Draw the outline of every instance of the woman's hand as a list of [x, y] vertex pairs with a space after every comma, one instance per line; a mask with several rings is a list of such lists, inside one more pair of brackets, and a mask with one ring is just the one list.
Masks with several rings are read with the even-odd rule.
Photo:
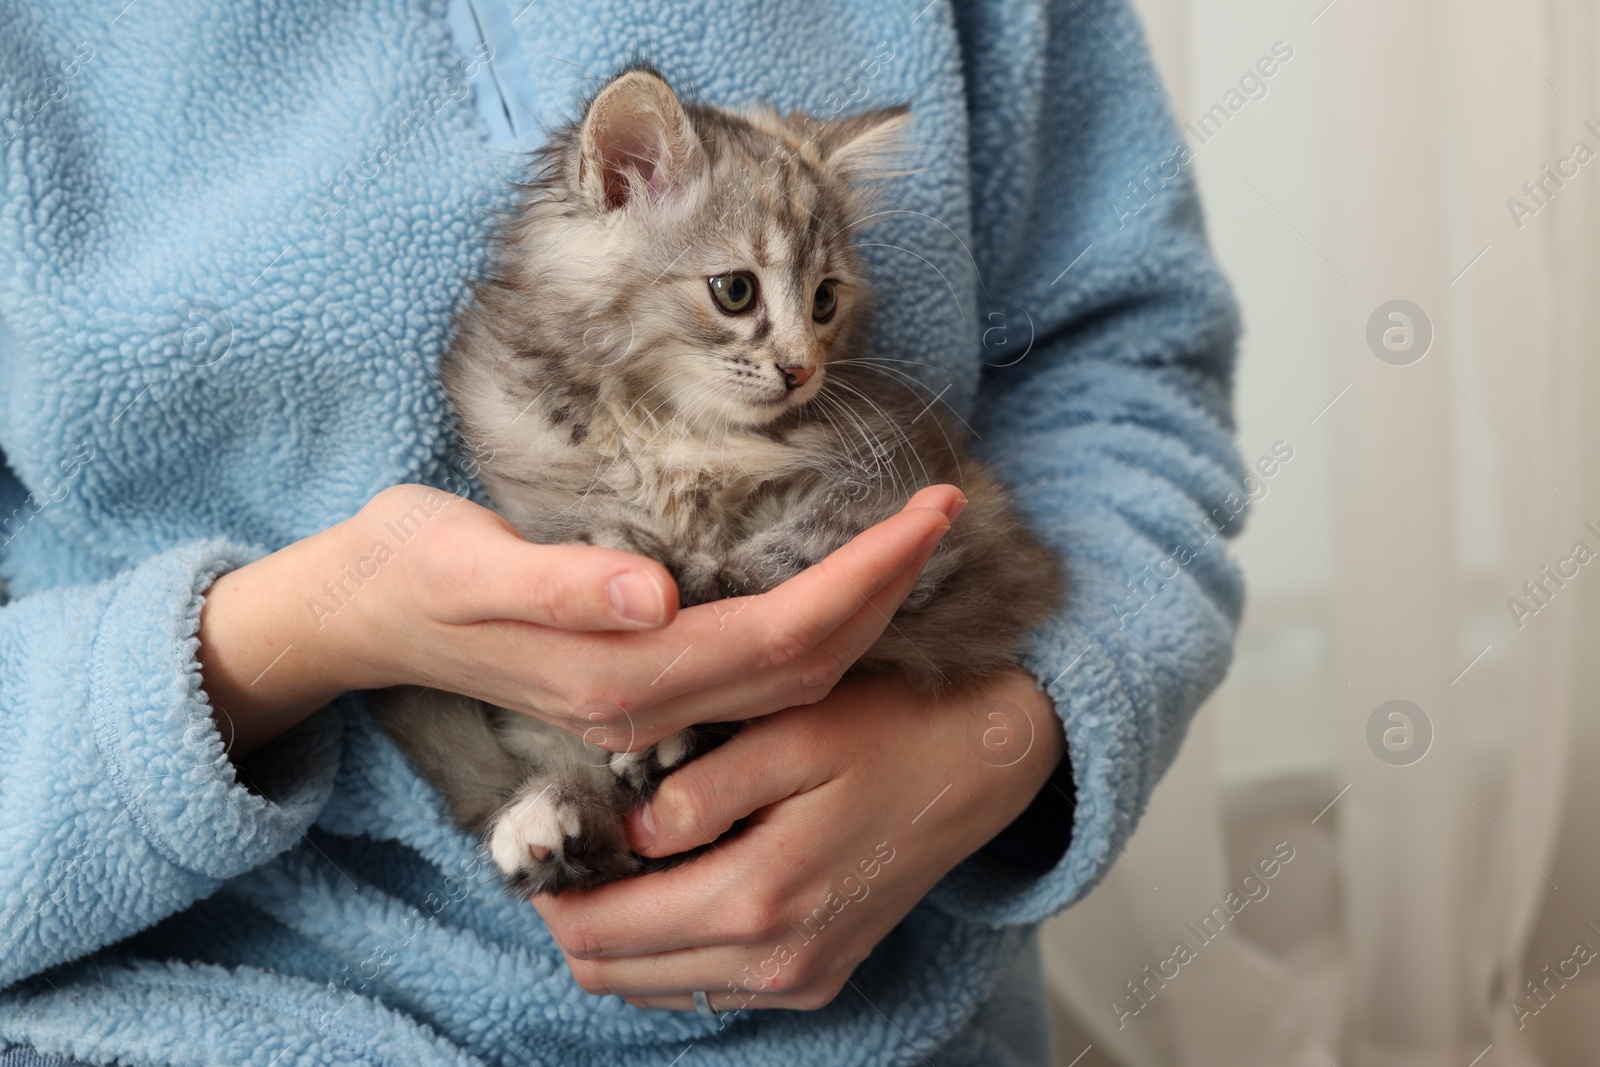
[[218, 578], [205, 595], [199, 634], [203, 684], [232, 755], [246, 754], [347, 690], [415, 683], [457, 692], [540, 717], [614, 751], [643, 747], [695, 722], [752, 717], [820, 699], [882, 632], [965, 498], [951, 485], [921, 490], [901, 513], [866, 531], [823, 561], [766, 594], [678, 610], [678, 590], [664, 567], [639, 555], [598, 547], [530, 544], [503, 518], [464, 499], [423, 485], [386, 489], [349, 520]]
[[649, 806], [630, 815], [627, 829], [635, 849], [650, 856], [670, 855], [714, 840], [737, 820], [754, 813], [742, 832], [683, 866], [605, 885], [587, 893], [535, 897], [534, 903], [556, 937], [580, 986], [593, 993], [617, 993], [639, 1007], [692, 1010], [691, 991], [706, 991], [715, 1010], [761, 1007], [815, 1009], [832, 1001], [861, 961], [946, 872], [993, 837], [1027, 807], [1066, 751], [1060, 722], [1047, 696], [1020, 669], [933, 701], [890, 681], [849, 680], [814, 706], [783, 711], [753, 722], [726, 744], [671, 774]]

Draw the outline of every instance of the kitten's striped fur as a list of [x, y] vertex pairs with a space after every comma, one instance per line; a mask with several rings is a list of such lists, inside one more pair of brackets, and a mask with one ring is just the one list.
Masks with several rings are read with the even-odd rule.
[[[1060, 600], [1060, 564], [1019, 521], [1009, 498], [993, 476], [963, 452], [960, 434], [892, 362], [866, 360], [862, 340], [872, 294], [851, 234], [870, 211], [866, 183], [888, 165], [909, 113], [903, 106], [832, 121], [763, 109], [740, 113], [681, 102], [662, 77], [646, 67], [620, 73], [541, 152], [501, 246], [495, 276], [479, 285], [443, 367], [443, 379], [496, 507], [531, 541], [582, 541], [641, 552], [663, 561], [677, 578], [684, 605], [768, 590], [901, 508], [915, 489], [942, 481], [960, 485], [970, 501], [888, 630], [855, 669], [897, 672], [927, 691], [990, 673], [1012, 662], [1020, 634]], [[494, 859], [516, 887], [529, 892], [590, 886], [643, 869], [622, 838], [620, 816], [652, 791], [662, 774], [715, 739], [702, 731], [607, 766], [573, 737], [535, 719], [447, 693], [398, 690], [382, 702], [381, 718], [398, 743], [443, 792], [462, 824], [486, 830]], [[707, 279], [743, 271], [755, 277], [757, 298], [749, 310], [730, 315], [712, 298]], [[835, 307], [825, 322], [815, 315], [824, 279], [835, 280]]]

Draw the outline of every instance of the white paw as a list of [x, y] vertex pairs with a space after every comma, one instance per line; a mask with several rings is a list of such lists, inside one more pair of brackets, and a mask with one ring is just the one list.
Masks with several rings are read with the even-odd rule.
[[636, 789], [642, 787], [650, 762], [650, 749], [642, 749], [628, 752], [612, 753], [609, 757], [609, 768], [617, 778], [630, 784]]
[[690, 735], [688, 730], [676, 733], [649, 747], [629, 752], [613, 753], [609, 759], [609, 767], [617, 777], [637, 789], [643, 788], [652, 769], [658, 767], [663, 771], [671, 770], [685, 760], [690, 750]]
[[664, 769], [670, 770], [683, 762], [689, 751], [689, 731], [681, 731], [664, 739], [654, 747], [657, 763]]
[[582, 828], [578, 810], [556, 802], [551, 787], [546, 786], [524, 794], [496, 814], [489, 841], [490, 854], [498, 868], [506, 875], [514, 875], [534, 864], [541, 864], [562, 855], [566, 838], [577, 836]]

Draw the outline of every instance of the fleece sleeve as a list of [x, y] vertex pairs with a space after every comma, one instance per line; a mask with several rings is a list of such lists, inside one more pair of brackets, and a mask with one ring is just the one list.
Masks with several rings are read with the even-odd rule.
[[338, 749], [338, 717], [324, 711], [250, 758], [253, 791], [239, 783], [200, 683], [197, 630], [202, 593], [215, 576], [260, 554], [216, 539], [187, 543], [161, 553], [103, 583], [33, 591], [0, 606], [0, 987], [139, 931], [210, 893], [222, 882], [297, 844], [331, 791]]
[[1232, 439], [1231, 375], [1238, 325], [1231, 293], [1210, 253], [1184, 149], [1132, 10], [1122, 0], [957, 4], [968, 79], [973, 189], [974, 258], [996, 313], [974, 423], [984, 455], [1014, 489], [1028, 518], [1064, 556], [1071, 586], [1060, 612], [1032, 636], [1024, 661], [1052, 697], [1064, 723], [1075, 797], [1033, 807], [1072, 811], [1069, 843], [1047, 874], [1007, 861], [1000, 850], [981, 850], [936, 887], [931, 902], [960, 916], [996, 924], [1036, 922], [1082, 898], [1115, 860], [1199, 705], [1225, 673], [1241, 605], [1241, 579], [1222, 548], [1244, 512], [1243, 474]]

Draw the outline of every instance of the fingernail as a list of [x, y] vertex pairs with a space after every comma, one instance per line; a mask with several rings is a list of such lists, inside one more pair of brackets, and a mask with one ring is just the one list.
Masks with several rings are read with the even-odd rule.
[[620, 618], [631, 623], [655, 626], [666, 622], [666, 605], [663, 591], [656, 579], [644, 574], [630, 571], [620, 573], [612, 578], [607, 587], [607, 595], [613, 609]]
[[951, 527], [947, 524], [930, 533], [919, 547], [919, 552], [925, 552], [937, 545], [944, 535], [948, 532]]
[[946, 516], [953, 522], [965, 509], [968, 503], [968, 498], [963, 494], [959, 494], [945, 512]]
[[635, 809], [630, 813], [627, 821], [630, 823], [628, 836], [633, 847], [638, 851], [647, 849], [656, 843], [656, 829], [651, 806], [647, 803]]

